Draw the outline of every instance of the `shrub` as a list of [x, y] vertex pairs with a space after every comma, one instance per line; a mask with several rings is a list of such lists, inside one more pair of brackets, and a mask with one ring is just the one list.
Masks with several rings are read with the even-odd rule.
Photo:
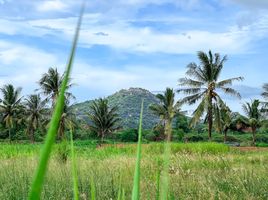
[[124, 130], [117, 133], [117, 137], [120, 141], [125, 142], [137, 142], [138, 138], [138, 130], [136, 129], [126, 129], [128, 130]]
[[194, 142], [205, 141], [208, 139], [204, 137], [206, 136], [204, 136], [200, 134], [188, 134], [184, 136], [183, 139], [185, 142]]
[[256, 137], [256, 142], [261, 143], [268, 143], [268, 135], [264, 134], [257, 134]]

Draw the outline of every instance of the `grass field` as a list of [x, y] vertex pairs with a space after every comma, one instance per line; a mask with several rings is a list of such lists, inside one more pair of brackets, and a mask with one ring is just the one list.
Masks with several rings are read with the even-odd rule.
[[[169, 171], [171, 179], [170, 190], [175, 199], [268, 199], [268, 153], [265, 148], [257, 151], [241, 151], [238, 149], [231, 149], [223, 144], [209, 143], [200, 143], [178, 144], [173, 143], [172, 150], [171, 165]], [[95, 143], [89, 142], [75, 142], [75, 149], [77, 156], [77, 163], [79, 182], [80, 199], [90, 199], [90, 191], [92, 187], [90, 183], [93, 177], [97, 199], [101, 200], [108, 199], [116, 199], [121, 184], [126, 194], [126, 199], [130, 199], [133, 182], [133, 175], [135, 166], [136, 144], [124, 144], [108, 145], [96, 148]], [[2, 143], [0, 146], [0, 199], [26, 199], [28, 193], [34, 170], [36, 166], [38, 158], [38, 153], [41, 145], [37, 144], [8, 144]], [[56, 145], [53, 151], [53, 156], [49, 166], [49, 170], [47, 175], [43, 192], [42, 199], [72, 199], [72, 180], [70, 158], [65, 164], [60, 157], [63, 151], [61, 145]], [[141, 199], [156, 199], [157, 193], [157, 180], [162, 168], [162, 162], [163, 145], [159, 143], [152, 143], [142, 145], [141, 182]]]

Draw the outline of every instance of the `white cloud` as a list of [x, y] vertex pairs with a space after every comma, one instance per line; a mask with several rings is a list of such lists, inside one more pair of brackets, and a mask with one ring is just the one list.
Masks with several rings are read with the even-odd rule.
[[67, 9], [68, 7], [68, 5], [64, 3], [62, 2], [64, 1], [58, 0], [51, 0], [47, 1], [44, 1], [37, 4], [37, 10], [42, 12], [53, 11], [63, 11]]
[[1, 67], [0, 78], [0, 85], [11, 83], [17, 86], [23, 87], [25, 92], [27, 93], [34, 92], [32, 91], [38, 87], [36, 83], [42, 74], [47, 71], [48, 67], [54, 67], [56, 66], [62, 70], [63, 69], [63, 65], [56, 56], [52, 54], [39, 49], [14, 43], [0, 41], [0, 63]]
[[[223, 52], [236, 53], [240, 53], [246, 50], [246, 45], [250, 39], [250, 35], [244, 35], [238, 34], [238, 30], [233, 30], [231, 26], [228, 32], [213, 32], [189, 29], [190, 30], [184, 30], [169, 32], [157, 32], [147, 27], [133, 27], [128, 23], [123, 21], [119, 21], [115, 23], [106, 24], [102, 25], [96, 22], [99, 16], [98, 14], [85, 16], [85, 23], [80, 34], [80, 42], [84, 47], [88, 46], [89, 47], [95, 44], [106, 45], [126, 51], [133, 51], [151, 53], [155, 52], [172, 53], [192, 53], [204, 48], [208, 49], [208, 48]], [[55, 37], [65, 37], [71, 40], [73, 33], [73, 28], [75, 25], [75, 18], [66, 18], [64, 19], [31, 21], [30, 24], [34, 26], [46, 27], [52, 29], [57, 29], [62, 31], [63, 35], [55, 33]], [[102, 32], [106, 33], [106, 38], [94, 33]], [[89, 21], [93, 18], [93, 22]]]
[[[163, 87], [169, 86], [172, 87], [176, 87], [177, 83], [177, 79], [184, 74], [184, 69], [182, 70], [174, 68], [164, 69], [154, 68], [147, 66], [143, 66], [139, 65], [135, 66], [125, 66], [118, 69], [110, 69], [106, 67], [98, 66], [94, 66], [94, 67], [89, 64], [79, 61], [75, 63], [73, 71], [73, 81], [79, 85], [79, 86], [93, 90], [105, 91], [109, 94], [123, 88], [136, 87], [143, 87], [150, 90], [155, 91], [155, 90], [164, 89]], [[162, 75], [165, 74], [165, 76]]]

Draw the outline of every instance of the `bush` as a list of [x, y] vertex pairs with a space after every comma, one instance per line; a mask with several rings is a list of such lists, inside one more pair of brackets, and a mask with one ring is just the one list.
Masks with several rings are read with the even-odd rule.
[[268, 143], [268, 135], [264, 134], [257, 134], [256, 137], [256, 142], [261, 143]]
[[121, 131], [115, 134], [117, 134], [117, 137], [120, 141], [125, 142], [137, 142], [138, 140], [138, 130], [136, 129], [129, 129]]
[[93, 132], [87, 129], [81, 130], [82, 129], [77, 129], [76, 131], [75, 129], [74, 135], [74, 139], [85, 140], [92, 139], [96, 139], [97, 137], [96, 133]]
[[158, 135], [153, 132], [151, 130], [149, 133], [145, 134], [144, 138], [148, 141], [156, 141], [157, 136]]
[[172, 140], [175, 141], [183, 141], [184, 135], [184, 131], [182, 129], [174, 130], [173, 128], [172, 133]]
[[183, 139], [185, 142], [195, 142], [206, 141], [207, 139], [206, 137], [200, 134], [188, 134], [184, 136]]

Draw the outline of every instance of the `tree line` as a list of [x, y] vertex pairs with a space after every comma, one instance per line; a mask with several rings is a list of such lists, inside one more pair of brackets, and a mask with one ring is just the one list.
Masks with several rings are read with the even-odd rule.
[[[212, 137], [212, 129], [224, 134], [224, 141], [226, 141], [228, 131], [234, 120], [241, 121], [250, 127], [252, 134], [252, 142], [255, 146], [256, 136], [256, 131], [266, 119], [268, 110], [267, 107], [268, 103], [257, 99], [250, 102], [245, 102], [242, 107], [245, 115], [234, 118], [232, 112], [220, 95], [220, 91], [228, 95], [241, 99], [239, 92], [232, 88], [233, 81], [244, 81], [243, 77], [237, 77], [220, 80], [222, 70], [227, 59], [226, 55], [222, 57], [219, 53], [206, 52], [198, 51], [197, 56], [200, 63], [190, 63], [187, 67], [186, 76], [178, 81], [179, 88], [175, 91], [171, 88], [167, 88], [163, 94], [157, 94], [156, 96], [159, 100], [159, 104], [154, 104], [150, 106], [151, 111], [160, 117], [160, 124], [163, 128], [164, 135], [169, 141], [172, 140], [172, 125], [174, 118], [180, 114], [184, 115], [185, 113], [181, 111], [181, 106], [185, 104], [191, 105], [198, 104], [191, 117], [190, 126], [194, 126], [202, 121], [207, 122], [209, 141]], [[23, 97], [21, 95], [21, 88], [16, 88], [11, 84], [4, 85], [0, 90], [2, 97], [0, 100], [0, 112], [2, 129], [8, 133], [8, 137], [10, 141], [17, 130], [23, 129], [31, 141], [35, 142], [35, 136], [36, 130], [45, 134], [57, 97], [59, 96], [61, 84], [64, 76], [59, 73], [56, 68], [49, 68], [48, 72], [43, 74], [38, 82], [39, 87], [34, 94]], [[89, 109], [88, 116], [91, 122], [90, 129], [98, 135], [103, 140], [106, 135], [120, 128], [120, 119], [117, 111], [117, 107], [110, 107], [107, 99], [103, 98], [95, 99]], [[65, 95], [65, 104], [64, 111], [61, 117], [60, 125], [58, 131], [58, 139], [64, 138], [66, 130], [70, 130], [74, 129], [79, 125], [73, 112], [70, 105], [71, 100], [75, 98], [69, 90], [75, 84], [69, 83], [67, 87], [67, 91]], [[264, 84], [262, 95], [266, 101], [268, 98], [268, 84]], [[184, 94], [185, 97], [176, 101], [175, 96], [175, 92]]]

